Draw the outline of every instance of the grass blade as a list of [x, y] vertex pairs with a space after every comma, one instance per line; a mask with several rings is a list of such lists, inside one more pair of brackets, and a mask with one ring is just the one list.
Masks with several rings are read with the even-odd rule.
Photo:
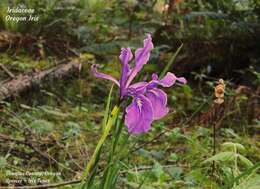
[[113, 86], [115, 85], [112, 85], [109, 93], [109, 96], [108, 96], [106, 105], [105, 114], [102, 125], [102, 130], [103, 132], [105, 128], [108, 120], [109, 112], [112, 98]]
[[176, 58], [183, 46], [183, 44], [181, 44], [179, 48], [177, 50], [173, 55], [171, 59], [170, 60], [161, 73], [159, 77], [160, 78], [162, 78], [167, 72], [175, 61]]

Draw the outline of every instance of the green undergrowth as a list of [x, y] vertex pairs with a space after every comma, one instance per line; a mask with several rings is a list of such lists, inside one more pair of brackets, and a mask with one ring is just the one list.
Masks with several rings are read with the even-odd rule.
[[54, 65], [58, 63], [55, 59], [51, 57], [49, 58], [39, 60], [35, 59], [32, 59], [32, 57], [25, 54], [23, 55], [11, 55], [6, 53], [2, 53], [0, 56], [1, 64], [5, 65], [11, 71], [15, 74], [19, 74], [29, 72], [38, 71], [42, 70], [47, 69], [54, 66]]
[[[170, 113], [163, 119], [154, 123], [150, 132], [139, 136], [129, 136], [127, 129], [123, 127], [123, 135], [118, 142], [128, 147], [121, 149], [119, 163], [120, 171], [115, 188], [142, 188], [146, 189], [161, 188], [244, 188], [251, 184], [252, 189], [259, 185], [258, 181], [257, 167], [236, 182], [236, 178], [247, 171], [260, 161], [258, 136], [255, 131], [258, 123], [256, 119], [249, 122], [246, 113], [242, 110], [250, 98], [242, 95], [236, 98], [237, 104], [234, 109], [229, 111], [221, 126], [217, 131], [217, 157], [213, 156], [212, 141], [212, 123], [200, 123], [198, 115], [209, 111], [213, 100], [210, 96], [210, 92], [213, 91], [212, 83], [207, 83], [203, 93], [190, 86], [176, 86], [168, 90]], [[17, 98], [10, 103], [5, 102], [1, 111], [0, 133], [15, 140], [2, 140], [0, 151], [0, 184], [8, 178], [7, 173], [21, 171], [38, 171], [61, 172], [60, 176], [47, 176], [39, 178], [50, 179], [50, 183], [61, 182], [67, 180], [79, 179], [83, 168], [91, 155], [101, 132], [102, 119], [104, 114], [107, 95], [110, 87], [105, 81], [95, 80], [88, 73], [89, 66], [85, 66], [80, 78], [59, 82], [51, 81], [47, 82], [25, 97]], [[236, 151], [243, 157], [235, 163], [232, 155], [234, 152], [232, 148], [224, 148], [226, 143], [238, 145], [243, 149]], [[105, 159], [109, 157], [106, 150], [111, 145], [112, 137], [105, 144], [99, 170], [106, 169]], [[234, 89], [228, 89], [227, 101], [235, 96]], [[97, 188], [100, 186], [98, 176], [92, 187]], [[212, 160], [215, 160], [215, 170], [212, 174]], [[77, 185], [60, 187], [62, 188], [77, 188]], [[237, 109], [241, 110], [234, 114], [229, 113]], [[113, 91], [113, 100], [115, 100], [116, 90]], [[33, 147], [24, 143], [33, 143]], [[235, 114], [240, 114], [239, 119]], [[47, 155], [47, 159], [41, 152]]]

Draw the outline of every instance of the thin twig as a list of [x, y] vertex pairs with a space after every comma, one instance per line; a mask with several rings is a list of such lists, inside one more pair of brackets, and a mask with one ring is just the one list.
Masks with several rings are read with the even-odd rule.
[[13, 79], [14, 77], [15, 79], [15, 75], [8, 69], [2, 64], [0, 62], [0, 66], [8, 75], [9, 76]]

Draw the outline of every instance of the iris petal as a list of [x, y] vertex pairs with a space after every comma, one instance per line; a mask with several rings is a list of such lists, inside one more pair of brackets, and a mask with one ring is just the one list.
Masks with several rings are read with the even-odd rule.
[[171, 73], [172, 72], [167, 72], [167, 73], [160, 81], [158, 78], [157, 74], [152, 74], [152, 80], [148, 83], [146, 87], [148, 91], [149, 90], [150, 90], [157, 87], [159, 85], [163, 86], [164, 87], [170, 87], [177, 81], [178, 81], [183, 84], [186, 84], [187, 81], [186, 80], [184, 77], [176, 77], [175, 74]]
[[134, 96], [136, 96], [140, 94], [144, 94], [146, 91], [146, 87], [148, 83], [146, 82], [140, 82], [136, 83], [132, 85], [130, 85], [127, 89], [127, 95]]
[[150, 101], [152, 105], [153, 109], [153, 119], [156, 120], [160, 119], [166, 115], [169, 111], [169, 109], [167, 107], [167, 94], [163, 91], [161, 89], [155, 88], [156, 89], [149, 90], [146, 94], [147, 97]]
[[135, 68], [133, 68], [137, 70], [137, 72], [141, 70], [143, 65], [147, 63], [150, 57], [150, 52], [153, 48], [153, 46], [152, 39], [150, 34], [148, 34], [146, 39], [144, 40], [143, 44], [143, 48], [138, 48], [135, 52]]
[[148, 34], [146, 39], [144, 40], [143, 45], [144, 45], [143, 48], [138, 48], [135, 52], [135, 65], [133, 69], [131, 71], [128, 78], [126, 86], [128, 87], [131, 83], [134, 78], [141, 69], [142, 69], [143, 65], [147, 63], [150, 57], [150, 52], [153, 48], [153, 46], [152, 39], [150, 34]]
[[120, 86], [119, 82], [113, 77], [109, 75], [102, 73], [98, 72], [96, 66], [97, 65], [92, 65], [91, 67], [91, 71], [94, 76], [97, 77], [112, 81], [113, 82], [117, 85]]
[[186, 84], [186, 79], [182, 77], [176, 77], [175, 74], [171, 73], [172, 72], [167, 72], [167, 73], [160, 81], [159, 79], [159, 84], [163, 86], [164, 87], [169, 87], [173, 85], [176, 81], [176, 80], [182, 83], [182, 84]]
[[135, 97], [130, 105], [126, 108], [125, 125], [127, 126], [128, 130], [131, 134], [139, 134], [143, 133], [148, 132], [151, 127], [151, 124], [153, 120], [153, 110], [152, 105], [148, 98], [147, 99], [144, 95], [140, 95]]
[[133, 56], [130, 48], [122, 48], [121, 51], [121, 53], [119, 57], [120, 60], [122, 65], [122, 69], [120, 81], [120, 95], [121, 97], [125, 95], [126, 89], [125, 87], [127, 80], [128, 75], [130, 70], [128, 62], [131, 61], [131, 60]]
[[132, 53], [130, 48], [122, 48], [121, 51], [119, 58], [123, 67], [125, 67], [128, 72], [130, 69], [128, 63], [133, 57]]

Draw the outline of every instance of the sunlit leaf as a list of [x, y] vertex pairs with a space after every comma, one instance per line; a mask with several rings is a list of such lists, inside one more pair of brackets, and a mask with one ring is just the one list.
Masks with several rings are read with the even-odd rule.
[[253, 165], [253, 163], [248, 159], [242, 155], [238, 154], [237, 155], [239, 159], [240, 159], [243, 164], [244, 164], [248, 167], [254, 166]]
[[234, 159], [236, 155], [234, 152], [221, 152], [209, 158], [202, 163], [206, 163], [214, 161], [229, 161], [234, 160]]
[[235, 147], [238, 151], [245, 151], [245, 148], [242, 144], [230, 142], [226, 142], [221, 145], [225, 148], [227, 148], [233, 150], [234, 150]]

